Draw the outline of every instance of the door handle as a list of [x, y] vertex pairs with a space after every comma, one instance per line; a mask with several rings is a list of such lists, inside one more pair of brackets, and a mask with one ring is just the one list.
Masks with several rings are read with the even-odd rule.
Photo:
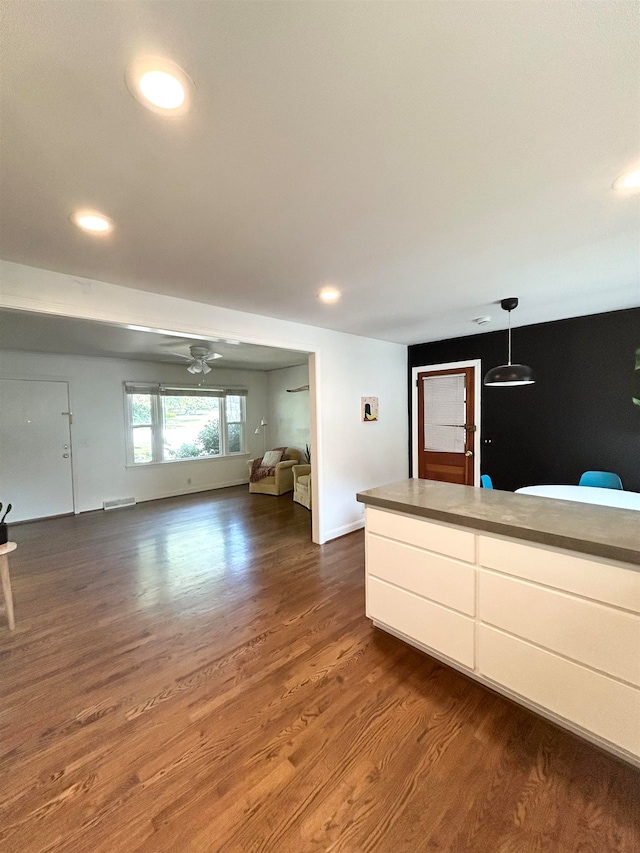
[[462, 428], [469, 432], [476, 432], [476, 425], [471, 424], [436, 424], [439, 426]]
[[70, 454], [68, 453], [64, 453], [62, 454], [63, 458], [69, 458], [70, 456]]
[[469, 457], [473, 456], [473, 451], [469, 450], [466, 450], [464, 454], [466, 456], [464, 457]]

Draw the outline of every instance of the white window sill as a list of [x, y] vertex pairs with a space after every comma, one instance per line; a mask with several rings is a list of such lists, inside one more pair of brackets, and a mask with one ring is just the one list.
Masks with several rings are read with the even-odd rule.
[[131, 469], [143, 469], [154, 467], [177, 464], [187, 464], [218, 461], [223, 460], [249, 458], [250, 454], [246, 451], [241, 453], [236, 453], [203, 457], [197, 457], [150, 462], [138, 463], [127, 462], [124, 468]]

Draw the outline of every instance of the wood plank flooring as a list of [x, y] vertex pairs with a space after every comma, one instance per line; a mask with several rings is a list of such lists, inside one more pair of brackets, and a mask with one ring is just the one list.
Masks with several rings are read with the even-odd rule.
[[361, 531], [319, 548], [309, 542], [310, 514], [289, 498], [253, 495], [240, 487], [104, 512], [15, 526], [11, 536], [20, 544], [11, 561], [17, 625], [13, 634], [0, 621], [0, 850], [4, 853], [138, 853], [219, 853], [430, 853], [434, 851], [632, 853], [640, 851], [640, 773], [372, 627], [364, 616], [363, 537]]

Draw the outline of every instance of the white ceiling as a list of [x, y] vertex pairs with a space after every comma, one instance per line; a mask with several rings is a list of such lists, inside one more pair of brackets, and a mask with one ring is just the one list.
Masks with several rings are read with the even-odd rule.
[[308, 364], [308, 353], [249, 344], [157, 333], [80, 319], [9, 310], [0, 310], [0, 346], [5, 350], [114, 358], [189, 365], [183, 356], [189, 356], [190, 345], [208, 346], [210, 351], [219, 353], [224, 357], [214, 362], [215, 368], [270, 370]]
[[[613, 192], [612, 180], [640, 160], [640, 6], [634, 2], [278, 2], [15, 2], [3, 2], [0, 254], [7, 259], [136, 288], [403, 343], [474, 333], [473, 317], [491, 313], [495, 321], [485, 331], [506, 325], [495, 303], [505, 295], [521, 297], [515, 325], [640, 305], [639, 201]], [[180, 119], [165, 119], [140, 107], [123, 82], [126, 65], [140, 54], [157, 54], [181, 64], [198, 87], [191, 112]], [[67, 217], [78, 206], [94, 206], [116, 220], [112, 237], [98, 241], [72, 227]], [[345, 293], [338, 306], [320, 305], [315, 292], [329, 281]]]

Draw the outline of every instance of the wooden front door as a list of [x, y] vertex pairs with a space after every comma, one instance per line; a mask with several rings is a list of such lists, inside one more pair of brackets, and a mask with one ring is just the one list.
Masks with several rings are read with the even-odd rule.
[[474, 436], [476, 428], [474, 421], [474, 394], [475, 380], [473, 367], [466, 367], [422, 372], [418, 374], [418, 474], [420, 478], [474, 486]]

